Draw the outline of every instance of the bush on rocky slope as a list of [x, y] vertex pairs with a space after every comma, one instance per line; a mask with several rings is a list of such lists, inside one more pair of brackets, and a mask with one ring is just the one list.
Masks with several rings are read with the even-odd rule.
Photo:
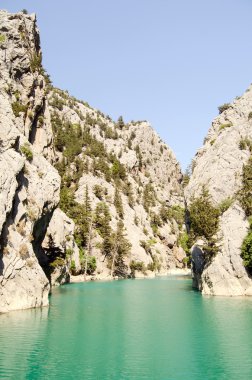
[[203, 238], [206, 242], [204, 249], [206, 255], [206, 259], [210, 260], [218, 251], [216, 234], [218, 230], [219, 224], [219, 217], [220, 213], [218, 208], [215, 208], [212, 204], [210, 195], [207, 189], [203, 187], [201, 194], [198, 198], [193, 199], [190, 205], [189, 210], [190, 230], [190, 234], [195, 242], [198, 238]]

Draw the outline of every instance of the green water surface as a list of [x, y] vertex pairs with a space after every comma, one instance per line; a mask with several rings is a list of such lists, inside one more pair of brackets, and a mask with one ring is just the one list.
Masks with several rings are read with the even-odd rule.
[[129, 280], [109, 282], [98, 282], [67, 285], [55, 290], [52, 295], [50, 308], [29, 310], [0, 315], [0, 379], [85, 379], [118, 380], [122, 379], [139, 380], [143, 379], [196, 380], [248, 380], [252, 379], [252, 299], [246, 298], [203, 297], [191, 289], [191, 280], [179, 277], [164, 277], [150, 280]]

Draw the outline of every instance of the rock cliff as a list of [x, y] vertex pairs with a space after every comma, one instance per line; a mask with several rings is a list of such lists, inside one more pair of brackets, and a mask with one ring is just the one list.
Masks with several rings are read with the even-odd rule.
[[[203, 147], [199, 149], [192, 162], [192, 172], [189, 183], [184, 191], [189, 210], [191, 204], [199, 197], [203, 188], [208, 190], [211, 198], [212, 205], [219, 210], [219, 226], [215, 237], [218, 242], [214, 257], [203, 266], [201, 262], [205, 260], [204, 243], [198, 241], [192, 250], [194, 275], [194, 285], [200, 289], [203, 294], [224, 295], [251, 295], [251, 279], [244, 265], [241, 255], [241, 247], [244, 239], [248, 232], [248, 217], [240, 199], [240, 194], [243, 184], [243, 175], [244, 165], [250, 163], [252, 134], [252, 89], [250, 86], [243, 96], [236, 98], [232, 104], [225, 104], [219, 108], [220, 114], [213, 122], [204, 143]], [[247, 195], [247, 202], [252, 206], [251, 193], [251, 177], [250, 180], [250, 191]]]
[[179, 238], [183, 229], [183, 197], [181, 183], [182, 177], [179, 165], [171, 150], [161, 140], [146, 121], [125, 123], [121, 117], [115, 122], [86, 103], [71, 97], [68, 93], [52, 87], [48, 76], [42, 66], [42, 55], [35, 15], [15, 14], [0, 11], [0, 226], [0, 312], [47, 305], [51, 286], [69, 281], [71, 275], [80, 274], [96, 278], [133, 276], [140, 272], [145, 273], [165, 272], [170, 268], [185, 267], [185, 254], [179, 243]]

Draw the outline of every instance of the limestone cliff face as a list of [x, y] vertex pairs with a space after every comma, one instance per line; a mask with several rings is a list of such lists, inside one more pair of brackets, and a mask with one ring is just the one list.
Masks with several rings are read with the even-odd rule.
[[[15, 14], [0, 11], [0, 225], [0, 312], [47, 305], [50, 286], [68, 282], [71, 274], [83, 273], [87, 251], [92, 263], [97, 262], [90, 270], [95, 278], [110, 276], [121, 275], [118, 267], [123, 268], [123, 276], [131, 276], [140, 269], [145, 273], [166, 272], [169, 268], [183, 267], [185, 255], [177, 240], [183, 227], [183, 203], [180, 167], [172, 152], [160, 139], [147, 122], [116, 123], [99, 111], [59, 90], [52, 87], [42, 66], [39, 36], [35, 15]], [[103, 233], [100, 218], [102, 209], [107, 216], [107, 224]], [[104, 246], [109, 247], [119, 257], [111, 256], [111, 252], [104, 254]], [[84, 211], [88, 202], [90, 210], [88, 218]], [[124, 248], [120, 247], [117, 240], [124, 241]], [[91, 232], [87, 238], [87, 229]], [[111, 236], [105, 236], [108, 231]]]
[[[52, 89], [48, 97], [53, 128], [55, 136], [56, 160], [63, 179], [61, 192], [68, 191], [77, 204], [85, 205], [87, 192], [94, 218], [93, 223], [91, 245], [92, 256], [96, 259], [97, 267], [93, 274], [95, 278], [111, 277], [111, 257], [107, 257], [103, 249], [104, 236], [100, 233], [98, 223], [96, 219], [97, 210], [103, 203], [107, 206], [110, 217], [109, 227], [115, 232], [119, 221], [123, 223], [125, 237], [131, 246], [124, 258], [125, 270], [122, 276], [131, 276], [132, 272], [130, 268], [132, 262], [136, 262], [146, 268], [150, 268], [155, 272], [166, 273], [169, 268], [184, 267], [185, 254], [182, 248], [178, 246], [178, 238], [182, 229], [183, 221], [183, 197], [181, 183], [182, 177], [179, 165], [172, 151], [166, 146], [147, 122], [133, 122], [126, 124], [122, 121], [116, 123], [99, 111], [57, 89]], [[74, 140], [78, 133], [79, 148], [75, 152], [76, 144], [69, 143], [69, 138], [64, 139], [67, 133]], [[121, 200], [121, 214], [116, 207], [116, 193]], [[61, 205], [69, 216], [73, 215], [71, 207]], [[168, 215], [161, 219], [161, 209]], [[180, 221], [176, 217], [175, 213], [180, 214]]]
[[[46, 104], [45, 83], [44, 77], [38, 69], [38, 64], [41, 54], [35, 16], [28, 16], [21, 14], [12, 15], [1, 11], [0, 16], [0, 142], [0, 229], [1, 233], [0, 272], [0, 313], [16, 309], [48, 305], [49, 282], [39, 263], [40, 248], [52, 213], [59, 201], [60, 177], [58, 173], [46, 158], [50, 158], [49, 149], [53, 136], [42, 122]], [[36, 138], [39, 128], [44, 130], [43, 138]]]
[[[220, 216], [218, 236], [220, 240], [220, 250], [209, 265], [205, 267], [201, 275], [201, 270], [194, 274], [195, 285], [205, 294], [222, 295], [251, 295], [251, 281], [243, 265], [243, 261], [240, 255], [242, 242], [248, 231], [248, 222], [244, 212], [238, 200], [237, 194], [242, 185], [242, 177], [243, 165], [247, 163], [251, 154], [247, 142], [251, 141], [252, 135], [251, 113], [252, 109], [252, 91], [251, 86], [242, 97], [238, 98], [231, 104], [214, 120], [206, 138], [203, 147], [199, 149], [192, 163], [192, 174], [188, 185], [185, 190], [185, 196], [188, 206], [193, 197], [198, 197], [203, 186], [207, 187], [216, 207], [225, 202], [229, 205], [228, 209]], [[193, 256], [197, 254], [197, 250], [194, 250]], [[197, 264], [194, 269], [197, 271]]]

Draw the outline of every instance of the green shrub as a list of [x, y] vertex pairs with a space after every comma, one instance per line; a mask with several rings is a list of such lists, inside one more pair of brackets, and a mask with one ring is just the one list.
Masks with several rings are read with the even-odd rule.
[[249, 121], [252, 117], [252, 110], [248, 115], [248, 119]]
[[12, 109], [15, 116], [18, 117], [20, 112], [22, 112], [26, 113], [28, 108], [28, 106], [27, 105], [23, 105], [18, 101], [16, 101], [12, 103]]
[[43, 125], [44, 121], [44, 119], [43, 115], [40, 115], [38, 118], [38, 123], [41, 125]]
[[252, 274], [252, 228], [251, 217], [250, 219], [250, 228], [248, 233], [243, 242], [241, 249], [241, 256], [243, 260], [244, 265], [250, 274]]
[[0, 34], [0, 44], [3, 44], [6, 40], [6, 36], [2, 34]]
[[220, 131], [227, 128], [231, 127], [233, 125], [230, 121], [229, 123], [226, 123], [219, 126], [219, 131]]
[[63, 109], [63, 107], [65, 103], [59, 96], [54, 94], [52, 98], [50, 100], [50, 104], [51, 106], [56, 108], [60, 111], [64, 110]]
[[33, 154], [30, 148], [30, 145], [27, 143], [24, 144], [24, 145], [20, 147], [21, 152], [25, 155], [28, 161], [32, 161], [33, 157]]
[[104, 191], [103, 187], [97, 184], [95, 186], [94, 184], [93, 191], [95, 195], [98, 199], [102, 200], [102, 199], [104, 195]]
[[229, 209], [229, 208], [232, 204], [233, 202], [233, 198], [230, 197], [225, 199], [218, 205], [220, 206], [218, 206], [220, 214], [222, 214]]
[[117, 124], [116, 124], [119, 129], [122, 130], [125, 126], [125, 122], [124, 124], [123, 118], [121, 115], [118, 119]]
[[184, 233], [180, 234], [178, 241], [178, 245], [181, 246], [186, 253], [187, 254], [191, 253], [190, 252], [189, 240], [189, 236], [188, 236], [187, 232], [182, 232]]
[[115, 188], [114, 201], [114, 205], [118, 214], [120, 218], [123, 218], [124, 216], [124, 212], [123, 208], [122, 199], [119, 191], [117, 187]]
[[132, 186], [131, 182], [127, 181], [124, 184], [122, 189], [124, 194], [128, 197], [128, 202], [130, 207], [133, 208], [135, 204], [135, 202], [133, 192]]
[[156, 196], [155, 191], [152, 185], [150, 183], [146, 185], [145, 185], [143, 193], [143, 205], [146, 212], [149, 212], [150, 208], [150, 207], [154, 207], [156, 203]]
[[133, 274], [136, 271], [145, 272], [146, 268], [143, 262], [141, 261], [136, 261], [132, 260], [130, 263], [130, 268]]
[[156, 255], [153, 255], [152, 258], [153, 261], [147, 265], [147, 269], [151, 271], [160, 271], [161, 267], [161, 265]]
[[113, 162], [114, 161], [111, 169], [112, 177], [115, 180], [125, 180], [126, 176], [126, 170], [123, 164], [119, 163], [121, 162], [115, 158], [112, 158]]
[[224, 103], [224, 104], [218, 107], [219, 113], [219, 114], [223, 113], [223, 112], [231, 107], [231, 104], [229, 103]]
[[[90, 275], [94, 273], [97, 267], [96, 260], [97, 259], [93, 256], [88, 255], [87, 258], [87, 274]], [[83, 253], [81, 257], [81, 258], [80, 262], [82, 271], [86, 270], [85, 269], [86, 261], [86, 253]]]
[[242, 182], [242, 186], [239, 192], [238, 193], [238, 198], [241, 205], [247, 216], [248, 216], [252, 215], [252, 155], [249, 159], [248, 163], [245, 165], [243, 165]]
[[210, 196], [208, 190], [203, 187], [201, 195], [193, 200], [189, 208], [190, 220], [190, 233], [193, 234], [194, 240], [198, 238], [204, 238], [207, 242], [204, 248], [205, 253], [208, 260], [217, 253], [218, 249], [217, 244], [216, 234], [218, 230], [219, 224], [219, 217], [220, 213], [218, 208], [216, 208], [212, 205]]
[[73, 254], [73, 249], [69, 248], [67, 248], [65, 253], [66, 257], [71, 257]]
[[42, 67], [42, 54], [40, 53], [33, 53], [31, 56], [30, 61], [31, 72], [40, 71]]
[[50, 267], [52, 268], [61, 267], [65, 265], [65, 260], [63, 258], [57, 257], [55, 260], [50, 263]]
[[239, 149], [244, 150], [248, 149], [251, 153], [252, 151], [252, 140], [247, 137], [245, 138], [241, 138], [241, 139], [239, 143]]
[[161, 227], [162, 225], [162, 220], [159, 215], [153, 212], [151, 212], [150, 219], [150, 223], [152, 230], [155, 236], [158, 232], [158, 227]]
[[185, 219], [185, 209], [178, 205], [173, 205], [175, 206], [168, 207], [168, 219], [171, 221], [173, 219], [175, 220], [179, 227], [180, 229], [184, 223]]
[[71, 260], [70, 269], [71, 273], [74, 274], [76, 270], [76, 265], [74, 260]]

